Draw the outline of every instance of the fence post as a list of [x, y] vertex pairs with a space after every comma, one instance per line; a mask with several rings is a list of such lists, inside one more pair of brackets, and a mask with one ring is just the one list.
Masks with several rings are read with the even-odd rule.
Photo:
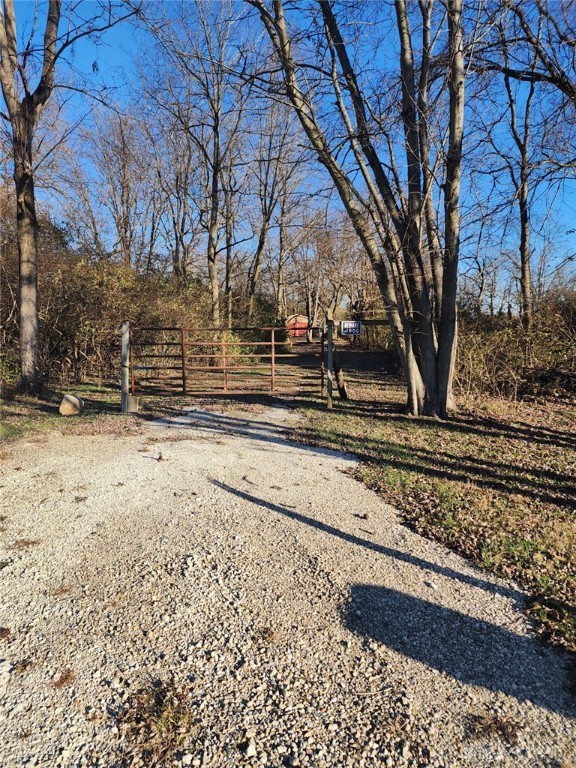
[[186, 352], [185, 348], [186, 344], [186, 333], [184, 328], [180, 328], [180, 333], [181, 355], [182, 377], [182, 384], [183, 394], [187, 396], [187, 388], [186, 365]]
[[121, 413], [128, 413], [128, 402], [130, 375], [130, 324], [127, 320], [122, 323], [121, 338]]
[[223, 384], [224, 392], [227, 393], [228, 391], [228, 384], [227, 361], [227, 331], [223, 329], [222, 334], [221, 342], [222, 356], [223, 378]]
[[333, 337], [334, 323], [332, 319], [328, 319], [326, 324], [327, 326], [327, 404], [326, 402], [327, 409], [333, 409], [333, 390], [334, 372], [333, 349]]
[[275, 392], [275, 343], [276, 345], [275, 338], [275, 330], [276, 329], [272, 328], [271, 333], [271, 392]]

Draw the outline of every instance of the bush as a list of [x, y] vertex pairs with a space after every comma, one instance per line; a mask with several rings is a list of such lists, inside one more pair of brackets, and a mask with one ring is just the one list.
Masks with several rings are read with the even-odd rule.
[[[117, 380], [119, 376], [119, 348], [121, 323], [127, 319], [133, 326], [190, 326], [201, 325], [207, 312], [207, 296], [205, 290], [196, 285], [183, 289], [163, 277], [154, 275], [143, 276], [128, 268], [107, 263], [91, 266], [80, 263], [67, 273], [56, 275], [52, 292], [52, 301], [46, 308], [43, 320], [43, 357], [45, 369], [63, 379], [81, 380], [95, 377], [103, 381]], [[64, 317], [59, 310], [64, 307], [70, 308]]]
[[[126, 319], [136, 326], [186, 326], [203, 325], [208, 313], [207, 291], [198, 283], [182, 289], [168, 278], [158, 275], [142, 275], [131, 269], [108, 262], [90, 264], [68, 248], [58, 250], [40, 250], [39, 267], [39, 307], [41, 364], [46, 383], [65, 385], [94, 379], [99, 383], [120, 381], [120, 324]], [[15, 303], [18, 281], [17, 258], [13, 249], [5, 260], [2, 277], [4, 297], [11, 296], [13, 301], [2, 301], [2, 334], [3, 362], [0, 370], [3, 380], [16, 383], [18, 375], [18, 330]]]
[[527, 336], [518, 318], [501, 317], [497, 318], [484, 317], [472, 322], [462, 321], [461, 326], [456, 382], [461, 394], [474, 395], [485, 393], [517, 399], [529, 396], [554, 396], [573, 395], [576, 391], [576, 290], [550, 291], [536, 307], [530, 336]]

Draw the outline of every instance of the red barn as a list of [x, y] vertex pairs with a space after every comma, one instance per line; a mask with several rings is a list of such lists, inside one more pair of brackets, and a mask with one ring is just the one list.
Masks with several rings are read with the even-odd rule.
[[290, 337], [301, 337], [305, 336], [308, 329], [309, 322], [308, 317], [301, 315], [293, 315], [288, 317], [286, 323]]

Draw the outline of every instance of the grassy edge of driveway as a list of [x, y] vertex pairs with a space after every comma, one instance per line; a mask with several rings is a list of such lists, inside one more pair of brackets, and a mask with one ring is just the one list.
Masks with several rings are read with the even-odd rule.
[[399, 510], [403, 521], [417, 532], [437, 540], [469, 559], [482, 569], [515, 582], [529, 592], [528, 612], [537, 630], [545, 640], [576, 654], [576, 423], [576, 404], [568, 402], [514, 403], [486, 399], [465, 407], [449, 421], [405, 416], [402, 411], [403, 389], [396, 383], [372, 385], [352, 381], [353, 400], [337, 402], [333, 411], [327, 411], [320, 400], [299, 404], [305, 418], [295, 432], [296, 440], [352, 453], [362, 460], [354, 475]]

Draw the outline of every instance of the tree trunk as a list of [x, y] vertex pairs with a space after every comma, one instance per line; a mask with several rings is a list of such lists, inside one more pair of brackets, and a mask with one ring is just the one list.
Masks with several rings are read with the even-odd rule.
[[248, 321], [252, 322], [254, 317], [255, 303], [255, 297], [261, 270], [262, 258], [267, 237], [268, 223], [267, 221], [263, 225], [259, 235], [256, 251], [251, 267], [248, 279], [248, 308], [247, 306]]
[[216, 246], [211, 236], [209, 236], [208, 255], [208, 269], [210, 286], [211, 304], [211, 321], [214, 327], [220, 327], [220, 299], [219, 280], [216, 256]]
[[530, 244], [529, 208], [528, 199], [528, 181], [524, 166], [524, 157], [521, 178], [521, 184], [519, 192], [520, 224], [521, 222], [520, 239], [521, 292], [522, 296], [521, 317], [525, 334], [526, 346], [526, 357], [529, 358], [529, 339], [532, 327], [532, 284]]
[[174, 235], [174, 244], [172, 250], [172, 263], [173, 275], [177, 285], [180, 286], [183, 284], [182, 259], [181, 252], [181, 239], [178, 226], [176, 221], [176, 217], [172, 215], [172, 228]]
[[342, 369], [339, 354], [334, 350], [333, 357], [333, 361], [335, 381], [336, 383], [340, 398], [347, 401], [349, 398], [343, 370]]
[[457, 316], [456, 307], [460, 234], [459, 204], [464, 117], [464, 86], [465, 78], [461, 16], [462, 0], [450, 0], [448, 4], [450, 67], [449, 87], [450, 93], [450, 117], [448, 154], [446, 164], [445, 201], [445, 249], [442, 306], [439, 327], [438, 372], [439, 406], [440, 415], [445, 418], [454, 405], [452, 389], [457, 337]]
[[14, 177], [17, 201], [17, 233], [20, 269], [20, 340], [21, 374], [20, 389], [24, 392], [37, 396], [41, 394], [42, 386], [38, 332], [37, 279], [37, 241], [38, 227], [36, 213], [32, 161], [32, 145], [33, 125], [22, 116], [14, 128]]
[[[504, 81], [508, 97], [510, 112], [510, 128], [520, 156], [520, 174], [518, 183], [511, 172], [512, 182], [515, 186], [519, 209], [520, 225], [520, 254], [521, 318], [524, 334], [524, 355], [526, 364], [530, 363], [531, 351], [530, 338], [532, 322], [532, 282], [530, 244], [529, 199], [530, 177], [531, 172], [529, 151], [531, 127], [531, 106], [535, 91], [535, 83], [531, 81], [526, 98], [523, 120], [523, 130], [521, 136], [517, 123], [517, 107], [516, 98], [511, 88], [509, 75], [505, 74]], [[537, 63], [534, 59], [533, 66]]]
[[207, 258], [211, 297], [211, 320], [214, 327], [220, 327], [220, 297], [219, 280], [217, 260], [217, 242], [218, 212], [219, 192], [218, 175], [219, 171], [213, 170], [214, 176], [212, 182], [210, 201], [211, 210], [208, 231]]
[[278, 277], [276, 291], [276, 323], [282, 322], [284, 324], [286, 323], [287, 313], [286, 290], [285, 279], [285, 265], [286, 261], [285, 248], [285, 196], [281, 199], [278, 238], [278, 247], [279, 251], [278, 258]]
[[313, 292], [311, 287], [308, 282], [306, 292], [306, 312], [307, 320], [306, 339], [307, 343], [312, 343], [312, 336], [311, 325], [314, 311], [313, 306]]
[[425, 403], [425, 387], [415, 355], [412, 344], [412, 330], [410, 326], [410, 321], [406, 318], [404, 321], [405, 332], [404, 333], [404, 353], [401, 359], [404, 376], [407, 387], [407, 401], [406, 410], [409, 415], [420, 415], [424, 413]]
[[225, 302], [226, 324], [228, 329], [232, 329], [233, 325], [233, 290], [232, 283], [233, 239], [233, 226], [230, 195], [225, 191], [225, 214], [226, 218], [225, 225], [226, 253], [225, 276]]

